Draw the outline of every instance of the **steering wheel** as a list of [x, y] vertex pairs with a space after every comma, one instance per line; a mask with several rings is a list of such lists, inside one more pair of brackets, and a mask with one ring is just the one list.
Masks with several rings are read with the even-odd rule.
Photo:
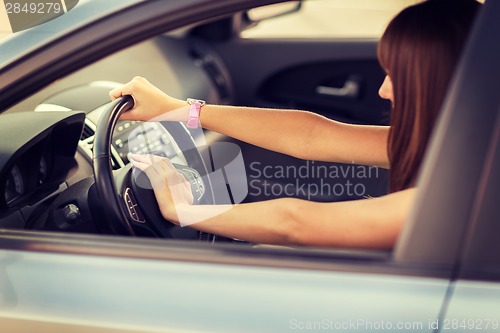
[[[190, 228], [182, 228], [164, 219], [160, 211], [148, 178], [143, 172], [128, 165], [113, 173], [111, 149], [114, 129], [121, 114], [135, 106], [132, 96], [125, 96], [110, 103], [103, 111], [96, 128], [93, 151], [93, 164], [95, 184], [106, 216], [106, 224], [113, 233], [127, 235], [139, 235], [181, 239], [199, 239], [205, 241], [214, 241], [216, 236], [202, 233]], [[179, 171], [185, 174], [194, 175], [193, 184], [202, 184], [206, 194], [210, 198], [211, 190], [209, 178], [202, 179], [198, 170], [202, 169], [201, 174], [207, 174], [202, 157], [196, 147], [192, 138], [183, 126], [178, 123], [170, 123], [170, 126], [177, 126], [177, 130], [187, 138], [188, 149], [183, 152], [190, 165], [195, 164], [197, 168], [188, 166], [178, 166]], [[146, 182], [150, 186], [143, 186]]]

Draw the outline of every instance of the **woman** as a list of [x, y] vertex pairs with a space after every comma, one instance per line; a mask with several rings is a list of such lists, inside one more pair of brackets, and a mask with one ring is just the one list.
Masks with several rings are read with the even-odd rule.
[[[416, 194], [415, 183], [422, 159], [454, 69], [479, 3], [472, 0], [429, 0], [404, 10], [391, 21], [380, 41], [378, 52], [379, 60], [387, 75], [379, 91], [380, 96], [393, 102], [390, 126], [367, 126], [343, 124], [309, 112], [294, 110], [279, 110], [241, 107], [193, 104], [170, 97], [139, 76], [109, 93], [112, 99], [129, 94], [134, 97], [136, 107], [123, 115], [122, 119], [147, 120], [197, 121], [197, 111], [201, 109], [200, 122], [203, 127], [267, 149], [291, 155], [302, 159], [375, 165], [390, 168], [390, 194], [375, 199], [332, 203], [319, 203], [291, 198], [285, 198], [233, 206], [192, 206], [192, 196], [182, 177], [174, 169], [169, 161], [158, 157], [133, 155], [132, 164], [145, 171], [153, 184], [156, 197], [162, 214], [167, 220], [206, 232], [259, 243], [371, 248], [388, 249], [394, 245], [400, 230], [411, 209]], [[276, 128], [280, 128], [280, 136], [275, 135]]]

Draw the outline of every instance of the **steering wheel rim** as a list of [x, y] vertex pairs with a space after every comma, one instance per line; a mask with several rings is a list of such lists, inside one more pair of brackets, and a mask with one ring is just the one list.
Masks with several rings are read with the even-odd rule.
[[111, 147], [113, 132], [121, 114], [133, 108], [135, 103], [131, 95], [127, 95], [113, 101], [109, 106], [104, 109], [96, 127], [93, 150], [93, 165], [95, 184], [100, 198], [106, 205], [105, 214], [107, 219], [107, 223], [114, 233], [135, 236], [134, 230], [119, 199], [112, 171]]
[[[93, 159], [94, 179], [97, 193], [104, 209], [103, 213], [106, 219], [106, 223], [109, 228], [115, 234], [135, 236], [142, 234], [147, 230], [147, 235], [153, 235], [163, 238], [193, 239], [196, 233], [199, 241], [207, 241], [213, 243], [217, 237], [213, 235], [187, 228], [183, 228], [172, 223], [162, 217], [154, 195], [152, 189], [148, 190], [138, 185], [129, 165], [114, 174], [112, 166], [112, 155], [111, 150], [114, 130], [118, 122], [120, 115], [134, 107], [134, 101], [131, 96], [127, 95], [112, 102], [104, 108], [97, 124], [94, 139]], [[180, 143], [185, 146], [190, 144], [185, 141], [189, 138], [191, 146], [183, 153], [186, 158], [197, 167], [185, 166], [181, 168], [190, 168], [195, 171], [200, 167], [206, 175], [207, 169], [202, 157], [195, 144], [194, 140], [184, 126], [177, 123], [162, 124], [169, 127], [168, 132], [172, 131], [181, 137]], [[132, 191], [129, 198], [137, 205], [136, 211], [140, 212], [142, 207], [143, 221], [139, 222], [135, 219], [130, 217], [130, 208], [125, 207], [126, 194], [122, 193], [121, 197], [117, 188], [122, 188], [126, 191]], [[206, 176], [204, 183], [207, 195], [203, 196], [204, 203], [213, 204], [213, 196], [210, 178]], [[144, 173], [140, 172], [142, 179], [149, 181]], [[139, 195], [134, 198], [134, 192]]]

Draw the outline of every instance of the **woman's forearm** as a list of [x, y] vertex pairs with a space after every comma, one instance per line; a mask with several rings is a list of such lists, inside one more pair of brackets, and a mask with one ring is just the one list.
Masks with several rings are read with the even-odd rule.
[[178, 207], [179, 216], [190, 217], [180, 225], [188, 226], [201, 231], [244, 240], [255, 243], [260, 243], [280, 245], [306, 245], [336, 247], [387, 249], [392, 247], [406, 218], [409, 214], [413, 204], [416, 190], [410, 189], [378, 198], [334, 203], [320, 203], [291, 198], [285, 198], [266, 201], [229, 206], [188, 206]]
[[272, 200], [252, 203], [233, 205], [211, 205], [189, 206], [176, 207], [176, 213], [179, 218], [178, 222], [181, 226], [190, 227], [200, 231], [211, 233], [231, 238], [241, 239], [249, 242], [271, 244], [290, 244], [294, 242], [290, 237], [290, 230], [292, 230], [292, 219], [290, 218], [294, 207], [290, 205], [289, 198]]
[[314, 122], [312, 118], [316, 115], [309, 112], [296, 110], [283, 110], [259, 108], [211, 105], [207, 105], [203, 109], [200, 120], [203, 127], [226, 135], [251, 144], [271, 150], [300, 158], [302, 146], [308, 139], [311, 133]]
[[201, 123], [203, 127], [260, 147], [303, 159], [333, 162], [353, 163], [373, 165], [388, 167], [387, 147], [388, 127], [384, 126], [368, 126], [344, 124], [310, 112], [295, 110], [283, 110], [243, 107], [211, 105], [205, 105], [201, 113]]

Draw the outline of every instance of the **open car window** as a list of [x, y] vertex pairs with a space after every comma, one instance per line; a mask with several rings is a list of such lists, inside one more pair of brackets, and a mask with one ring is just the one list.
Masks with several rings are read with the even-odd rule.
[[[362, 41], [352, 44], [316, 42], [311, 37], [299, 43], [275, 44], [255, 43], [242, 50], [241, 37], [224, 38], [228, 20], [236, 20], [236, 17], [226, 17], [173, 33], [160, 34], [115, 53], [51, 83], [35, 94], [10, 108], [9, 113], [31, 110], [38, 112], [60, 110], [84, 111], [86, 118], [77, 154], [80, 164], [74, 177], [70, 179], [71, 185], [85, 177], [92, 177], [92, 149], [95, 131], [103, 106], [109, 102], [108, 92], [138, 74], [147, 78], [161, 89], [181, 99], [195, 96], [210, 103], [305, 109], [341, 121], [379, 125], [386, 124], [389, 105], [377, 96], [378, 87], [383, 77], [376, 55], [376, 41]], [[207, 173], [214, 174], [226, 166], [213, 167], [218, 163], [213, 151], [209, 155], [205, 145], [220, 146], [222, 151], [234, 146], [239, 152], [233, 156], [240, 156], [245, 174], [237, 174], [232, 180], [241, 191], [231, 190], [232, 202], [227, 191], [214, 191], [214, 201], [222, 204], [243, 202], [253, 202], [288, 197], [319, 201], [337, 201], [354, 200], [380, 196], [387, 193], [387, 170], [371, 166], [304, 161], [269, 152], [215, 133], [190, 132], [206, 160], [198, 163], [215, 168]], [[162, 125], [125, 122], [116, 125], [112, 150], [113, 165], [117, 169], [128, 164], [128, 153], [161, 153], [170, 157], [177, 165], [187, 165], [186, 157], [180, 151], [193, 149], [191, 145], [180, 147]], [[325, 98], [320, 95], [308, 93], [309, 87], [297, 85], [291, 90], [287, 83], [302, 79], [314, 81], [331, 81], [333, 85], [340, 85], [351, 78], [360, 84], [360, 96], [345, 99]], [[281, 54], [290, 48], [294, 50], [281, 60], [258, 64], [256, 70], [240, 64], [253, 64], [259, 54], [268, 52]], [[311, 52], [304, 52], [304, 43], [308, 43]], [[217, 179], [223, 183], [218, 188], [227, 186], [224, 179]], [[211, 192], [207, 188], [205, 198]], [[347, 61], [349, 72], [345, 71]]]

